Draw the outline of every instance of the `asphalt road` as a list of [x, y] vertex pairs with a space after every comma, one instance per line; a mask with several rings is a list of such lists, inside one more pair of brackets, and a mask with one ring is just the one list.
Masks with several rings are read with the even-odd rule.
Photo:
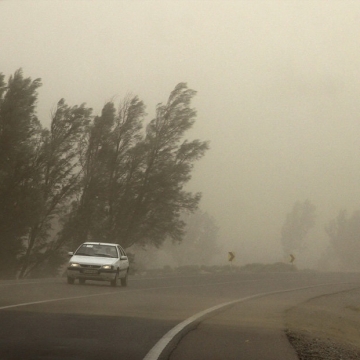
[[[314, 296], [352, 288], [360, 285], [359, 274], [323, 274], [305, 273], [251, 274], [230, 273], [187, 276], [143, 277], [130, 277], [128, 288], [112, 288], [105, 283], [91, 283], [84, 285], [68, 285], [64, 279], [0, 282], [0, 359], [100, 359], [157, 359], [156, 349], [161, 349], [168, 340], [163, 336], [190, 317], [196, 321], [181, 330], [162, 353], [161, 358], [180, 359], [273, 359], [262, 356], [274, 354], [274, 359], [290, 359], [292, 352], [283, 336], [281, 315], [284, 310]], [[218, 307], [217, 312], [205, 312], [212, 307]], [[204, 317], [196, 318], [200, 312], [206, 313]], [[232, 306], [220, 307], [230, 301]], [[289, 351], [289, 356], [283, 352]]]

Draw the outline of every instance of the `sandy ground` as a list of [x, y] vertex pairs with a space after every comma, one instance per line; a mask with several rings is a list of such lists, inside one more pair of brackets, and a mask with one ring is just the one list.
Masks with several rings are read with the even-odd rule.
[[287, 329], [288, 338], [298, 354], [300, 360], [317, 359], [332, 360], [360, 359], [360, 287], [349, 291], [344, 291], [334, 294], [317, 297], [288, 310], [285, 315], [285, 322]]

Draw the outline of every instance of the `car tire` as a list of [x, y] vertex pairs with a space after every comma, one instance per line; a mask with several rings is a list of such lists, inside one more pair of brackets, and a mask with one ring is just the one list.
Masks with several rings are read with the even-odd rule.
[[86, 280], [81, 278], [79, 280], [79, 284], [84, 285]]
[[121, 285], [122, 287], [126, 287], [127, 286], [128, 278], [128, 274], [127, 272], [124, 278], [121, 278]]
[[110, 284], [112, 287], [116, 287], [118, 285], [119, 273], [117, 272], [115, 276], [114, 280], [112, 280], [111, 279]]
[[75, 279], [71, 277], [67, 277], [67, 283], [73, 285], [74, 283]]

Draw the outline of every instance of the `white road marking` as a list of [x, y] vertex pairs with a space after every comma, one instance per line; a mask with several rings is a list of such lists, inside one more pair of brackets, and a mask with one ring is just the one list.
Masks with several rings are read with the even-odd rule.
[[27, 280], [15, 280], [11, 282], [2, 282], [0, 283], [0, 287], [3, 286], [7, 286], [22, 285], [35, 284], [39, 284], [43, 283], [45, 284], [49, 283], [53, 283], [56, 278], [52, 278], [54, 279], [38, 280], [29, 281]]
[[166, 289], [182, 288], [193, 287], [202, 287], [218, 285], [224, 284], [244, 282], [250, 282], [256, 280], [246, 280], [244, 281], [238, 281], [222, 282], [214, 283], [214, 282], [206, 284], [198, 285], [194, 285], [168, 286], [160, 287], [146, 288], [126, 290], [126, 292], [113, 291], [104, 293], [99, 293], [70, 297], [59, 298], [42, 300], [24, 303], [9, 305], [0, 307], [0, 311], [1, 310], [12, 308], [22, 307], [32, 305], [47, 303], [61, 301], [71, 300], [84, 298], [116, 294], [120, 294], [124, 295], [125, 294], [134, 292], [147, 291]]
[[177, 325], [165, 334], [154, 346], [146, 355], [143, 360], [158, 360], [160, 356], [166, 347], [174, 338], [178, 334], [189, 325], [193, 322], [203, 320], [206, 316], [215, 311], [229, 307], [234, 304], [261, 297], [271, 295], [307, 289], [324, 286], [335, 285], [339, 285], [339, 283], [334, 284], [322, 284], [292, 289], [269, 292], [265, 293], [261, 293], [246, 297], [220, 304], [202, 311], [185, 320]]
[[[6, 280], [0, 281], [0, 287], [3, 286], [26, 285], [36, 284], [40, 284], [44, 283], [44, 284], [57, 282], [56, 283], [62, 282], [62, 278], [56, 277], [58, 278], [49, 278], [37, 280]], [[138, 277], [133, 277], [129, 278], [132, 282], [153, 280], [164, 279], [184, 279], [198, 277], [200, 276], [198, 275], [188, 275], [184, 276], [162, 276], [144, 277], [136, 276]], [[202, 274], [201, 276], [215, 276], [219, 274]], [[260, 279], [255, 279], [251, 281], [256, 281]]]
[[0, 311], [1, 310], [12, 308], [27, 306], [32, 305], [47, 303], [60, 301], [78, 299], [84, 298], [91, 297], [106, 295], [114, 294], [120, 292], [110, 292], [106, 293], [99, 293], [95, 294], [78, 296], [72, 297], [60, 298], [43, 300], [25, 303], [16, 304], [4, 306], [0, 307]]

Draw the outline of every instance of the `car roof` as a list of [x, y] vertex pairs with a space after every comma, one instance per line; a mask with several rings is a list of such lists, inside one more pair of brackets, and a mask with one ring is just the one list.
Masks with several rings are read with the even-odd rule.
[[96, 242], [87, 242], [83, 243], [83, 245], [85, 244], [96, 245], [107, 245], [116, 246], [120, 246], [120, 245], [116, 243], [112, 243]]

